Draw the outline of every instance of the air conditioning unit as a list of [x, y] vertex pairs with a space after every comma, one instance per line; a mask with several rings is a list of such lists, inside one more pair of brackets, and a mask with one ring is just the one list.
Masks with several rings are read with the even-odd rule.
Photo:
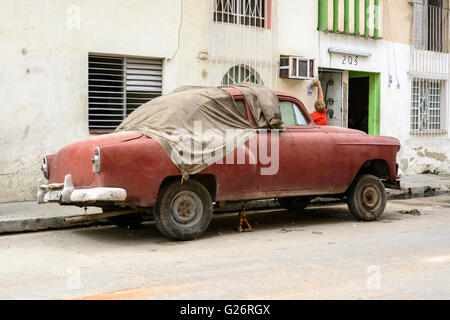
[[314, 79], [314, 59], [310, 59], [302, 57], [292, 56], [280, 56], [280, 78], [293, 79]]

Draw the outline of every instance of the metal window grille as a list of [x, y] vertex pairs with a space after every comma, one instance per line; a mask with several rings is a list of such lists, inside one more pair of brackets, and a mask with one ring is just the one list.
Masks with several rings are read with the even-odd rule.
[[438, 52], [448, 52], [448, 8], [443, 8], [444, 4], [442, 0], [415, 0], [413, 4], [414, 5], [413, 16], [414, 23], [413, 24], [413, 36], [414, 48], [420, 50], [424, 50]]
[[440, 80], [420, 79], [416, 78], [412, 80], [411, 105], [411, 133], [443, 133], [444, 129], [443, 122], [443, 115], [442, 106], [444, 105], [443, 100], [443, 94], [445, 85], [445, 81]]
[[410, 70], [412, 78], [444, 79], [448, 79], [450, 74], [450, 69], [448, 53], [448, 41], [449, 35], [448, 31], [449, 9], [444, 7], [444, 2], [440, 0], [416, 0], [413, 3], [413, 12], [411, 57], [411, 66]]
[[250, 82], [259, 84], [263, 84], [262, 80], [258, 73], [254, 70], [247, 67], [248, 66], [241, 65], [239, 66], [235, 66], [229, 69], [222, 79], [222, 85], [230, 85], [234, 83], [245, 82]]
[[[278, 64], [280, 55], [277, 45], [277, 2], [268, 0], [247, 1], [241, 0], [210, 0], [209, 67], [208, 77], [210, 85], [216, 85], [246, 81], [254, 81], [273, 88], [277, 87]], [[220, 13], [226, 10], [230, 13], [240, 13], [243, 4], [256, 6], [262, 10], [256, 10], [258, 16], [253, 16], [252, 21], [239, 19], [233, 20]]]
[[236, 24], [265, 28], [266, 24], [266, 0], [214, 0], [214, 21], [218, 22]]
[[411, 42], [412, 40], [410, 67], [411, 89], [410, 129], [415, 139], [431, 137], [436, 138], [448, 138], [447, 128], [449, 124], [448, 113], [448, 104], [450, 71], [449, 40], [449, 16], [448, 1], [438, 0], [411, 0], [413, 8]]
[[133, 111], [139, 106], [162, 94], [162, 60], [156, 59], [111, 56], [89, 55], [89, 64], [88, 71], [89, 83], [88, 87], [89, 115], [89, 128], [90, 132], [108, 132], [112, 131]]

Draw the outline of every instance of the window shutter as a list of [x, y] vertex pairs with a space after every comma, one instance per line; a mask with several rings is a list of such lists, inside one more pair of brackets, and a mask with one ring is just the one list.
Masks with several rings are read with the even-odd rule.
[[133, 111], [141, 105], [162, 94], [162, 60], [141, 58], [105, 56], [90, 55], [88, 72], [89, 76], [89, 128], [90, 132], [111, 132]]
[[124, 67], [124, 62], [122, 57], [89, 56], [89, 67], [88, 71], [89, 77], [88, 89], [89, 111], [89, 129], [96, 131], [109, 131], [113, 130], [120, 124], [123, 119], [123, 99], [124, 85], [123, 81]]
[[129, 114], [142, 104], [162, 94], [162, 61], [155, 59], [126, 58], [126, 115]]

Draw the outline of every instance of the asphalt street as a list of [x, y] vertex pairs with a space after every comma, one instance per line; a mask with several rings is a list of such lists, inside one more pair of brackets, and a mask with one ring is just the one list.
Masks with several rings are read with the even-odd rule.
[[186, 242], [172, 242], [165, 239], [151, 222], [136, 230], [107, 226], [77, 228], [60, 230], [0, 235], [0, 299], [450, 299], [450, 195], [389, 201], [387, 208], [380, 220], [373, 222], [360, 222], [351, 217], [345, 204], [310, 207], [302, 212], [277, 212], [248, 214], [255, 231], [237, 234], [238, 214], [228, 214], [215, 217], [206, 233], [198, 240]]

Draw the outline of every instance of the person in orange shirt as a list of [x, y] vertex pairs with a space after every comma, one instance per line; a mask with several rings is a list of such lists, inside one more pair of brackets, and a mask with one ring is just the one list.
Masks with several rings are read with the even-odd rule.
[[316, 125], [327, 125], [326, 105], [325, 104], [321, 84], [319, 79], [317, 79], [314, 84], [318, 87], [319, 94], [318, 98], [314, 104], [315, 112], [311, 113], [311, 116], [314, 121]]

